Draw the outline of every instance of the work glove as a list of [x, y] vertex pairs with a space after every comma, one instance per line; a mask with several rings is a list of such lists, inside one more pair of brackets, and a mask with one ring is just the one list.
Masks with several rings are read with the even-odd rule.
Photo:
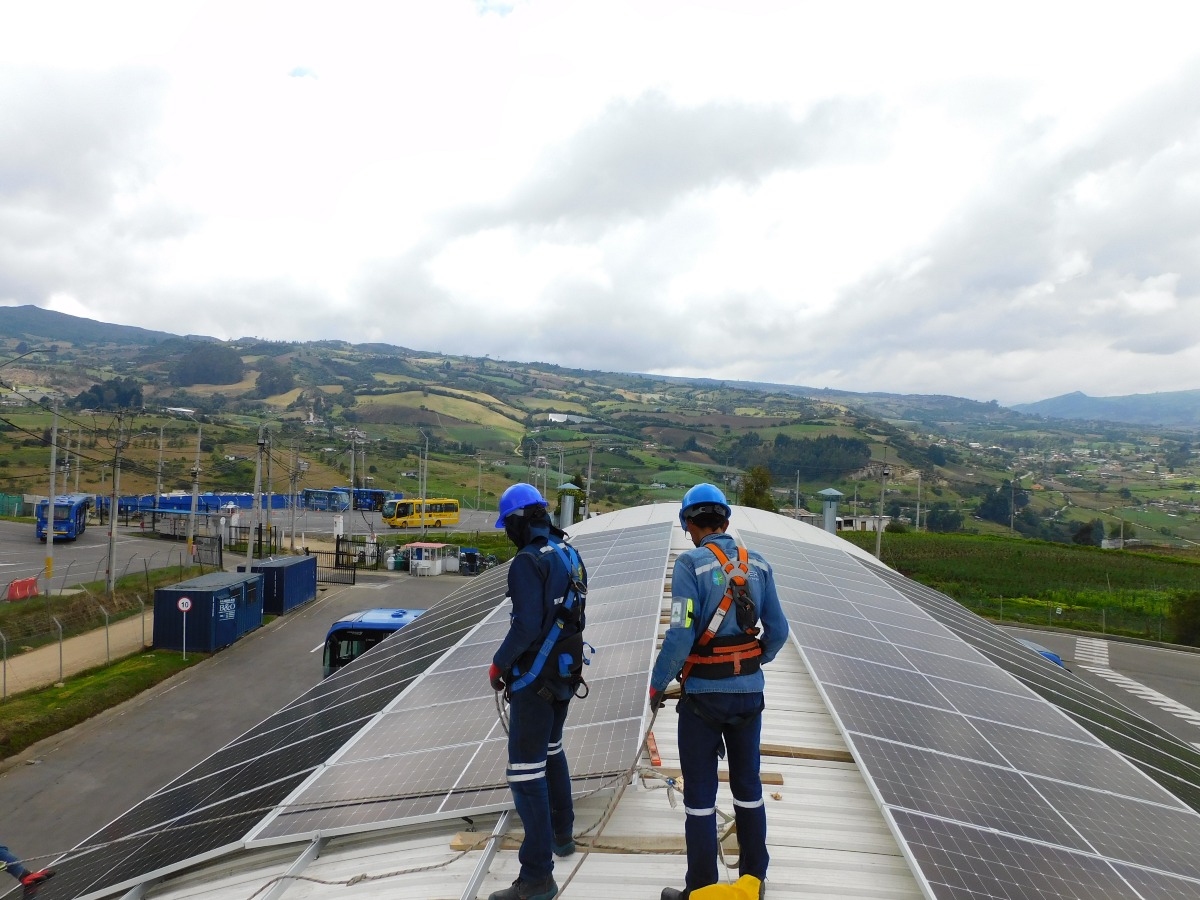
[[650, 709], [656, 712], [662, 707], [665, 701], [665, 696], [663, 692], [659, 692], [652, 685], [649, 689], [649, 699]]
[[504, 690], [506, 685], [501, 671], [495, 663], [491, 663], [488, 674], [490, 684], [493, 690], [498, 692]]

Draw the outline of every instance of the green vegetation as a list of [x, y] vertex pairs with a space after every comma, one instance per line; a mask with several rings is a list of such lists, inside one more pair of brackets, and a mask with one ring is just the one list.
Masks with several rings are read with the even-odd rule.
[[140, 693], [205, 658], [207, 654], [190, 654], [185, 661], [178, 652], [152, 651], [134, 655], [115, 663], [90, 670], [68, 678], [61, 687], [52, 687], [23, 693], [0, 704], [0, 758], [6, 758], [45, 738], [70, 728]]
[[57, 641], [60, 635], [55, 620], [62, 625], [62, 636], [66, 638], [105, 626], [106, 620], [111, 623], [152, 608], [155, 588], [176, 583], [204, 573], [201, 566], [170, 566], [162, 568], [128, 574], [115, 580], [113, 597], [105, 596], [105, 582], [87, 582], [65, 594], [41, 595], [17, 602], [0, 604], [0, 631], [8, 642], [10, 655], [15, 647], [26, 649]]
[[[882, 540], [881, 560], [911, 579], [941, 592], [988, 618], [1123, 634], [1196, 645], [1200, 637], [1189, 624], [1200, 608], [1200, 561], [1150, 554], [990, 536], [908, 533], [887, 533]], [[875, 534], [842, 532], [843, 537], [872, 553], [874, 549]]]

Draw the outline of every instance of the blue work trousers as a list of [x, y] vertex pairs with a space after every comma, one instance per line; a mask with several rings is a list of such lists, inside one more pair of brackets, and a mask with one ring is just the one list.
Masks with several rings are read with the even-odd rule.
[[723, 745], [728, 757], [729, 783], [733, 797], [735, 821], [740, 849], [739, 875], [750, 875], [765, 881], [769, 857], [766, 846], [766, 818], [760, 777], [760, 744], [763, 695], [759, 693], [706, 693], [689, 695], [678, 706], [678, 740], [681, 769], [684, 781], [685, 831], [687, 854], [686, 888], [692, 891], [718, 883], [716, 801], [718, 782], [718, 760]]
[[22, 864], [19, 858], [12, 854], [6, 846], [0, 846], [0, 864], [14, 877], [19, 879], [27, 873], [27, 869]]
[[562, 744], [562, 735], [570, 700], [548, 700], [539, 695], [535, 684], [511, 693], [510, 708], [507, 779], [512, 791], [515, 807], [524, 827], [525, 836], [519, 852], [521, 881], [538, 882], [551, 875], [553, 870], [552, 838], [572, 833], [574, 819], [570, 775]]

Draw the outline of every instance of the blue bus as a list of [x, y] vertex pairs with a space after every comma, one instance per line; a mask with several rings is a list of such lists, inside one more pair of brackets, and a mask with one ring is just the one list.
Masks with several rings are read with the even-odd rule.
[[354, 509], [375, 511], [382, 510], [385, 502], [390, 499], [395, 499], [403, 496], [394, 492], [381, 489], [361, 488], [338, 487], [333, 490], [347, 493], [352, 499]]
[[350, 506], [350, 496], [345, 490], [335, 489], [331, 490], [313, 489], [304, 489], [301, 496], [303, 507], [308, 510], [319, 511], [333, 511], [338, 512], [348, 510]]
[[[83, 493], [71, 493], [54, 497], [54, 511], [53, 540], [75, 540], [86, 530], [88, 514], [92, 504], [93, 496]], [[38, 540], [45, 542], [47, 538], [47, 500], [42, 500], [36, 506], [36, 535]]]
[[336, 621], [329, 630], [325, 640], [323, 656], [324, 676], [328, 677], [336, 670], [346, 665], [381, 642], [387, 637], [419, 617], [426, 610], [418, 609], [376, 608], [350, 614]]

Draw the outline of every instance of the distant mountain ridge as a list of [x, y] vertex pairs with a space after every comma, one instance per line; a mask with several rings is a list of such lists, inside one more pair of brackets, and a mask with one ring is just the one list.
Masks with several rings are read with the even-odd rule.
[[61, 340], [84, 345], [106, 344], [125, 345], [142, 345], [159, 343], [166, 340], [178, 339], [178, 335], [131, 326], [111, 324], [58, 312], [31, 305], [0, 307], [0, 333], [7, 337], [29, 341], [50, 340]]
[[1182, 391], [1100, 397], [1093, 397], [1078, 391], [1033, 403], [1013, 405], [1013, 409], [1023, 413], [1061, 419], [1103, 421], [1146, 426], [1155, 425], [1194, 428], [1200, 428], [1200, 390]]
[[[1014, 423], [1020, 416], [1035, 416], [1049, 419], [1106, 422], [1145, 427], [1159, 426], [1200, 429], [1200, 390], [1103, 397], [1092, 397], [1079, 391], [1032, 403], [1000, 407], [995, 401], [983, 402], [947, 395], [909, 395], [880, 392], [861, 393], [796, 385], [700, 378], [687, 378], [629, 373], [607, 373], [653, 379], [659, 382], [722, 385], [767, 393], [785, 394], [844, 404], [883, 418], [934, 423], [944, 419], [969, 422]], [[218, 341], [209, 335], [179, 335], [132, 326], [105, 323], [29, 305], [0, 307], [0, 337], [31, 342], [62, 340], [84, 347], [106, 345], [129, 347], [155, 345], [174, 340]], [[363, 344], [359, 348], [376, 352], [405, 354], [413, 352], [391, 344]], [[294, 342], [319, 346], [329, 341]]]

